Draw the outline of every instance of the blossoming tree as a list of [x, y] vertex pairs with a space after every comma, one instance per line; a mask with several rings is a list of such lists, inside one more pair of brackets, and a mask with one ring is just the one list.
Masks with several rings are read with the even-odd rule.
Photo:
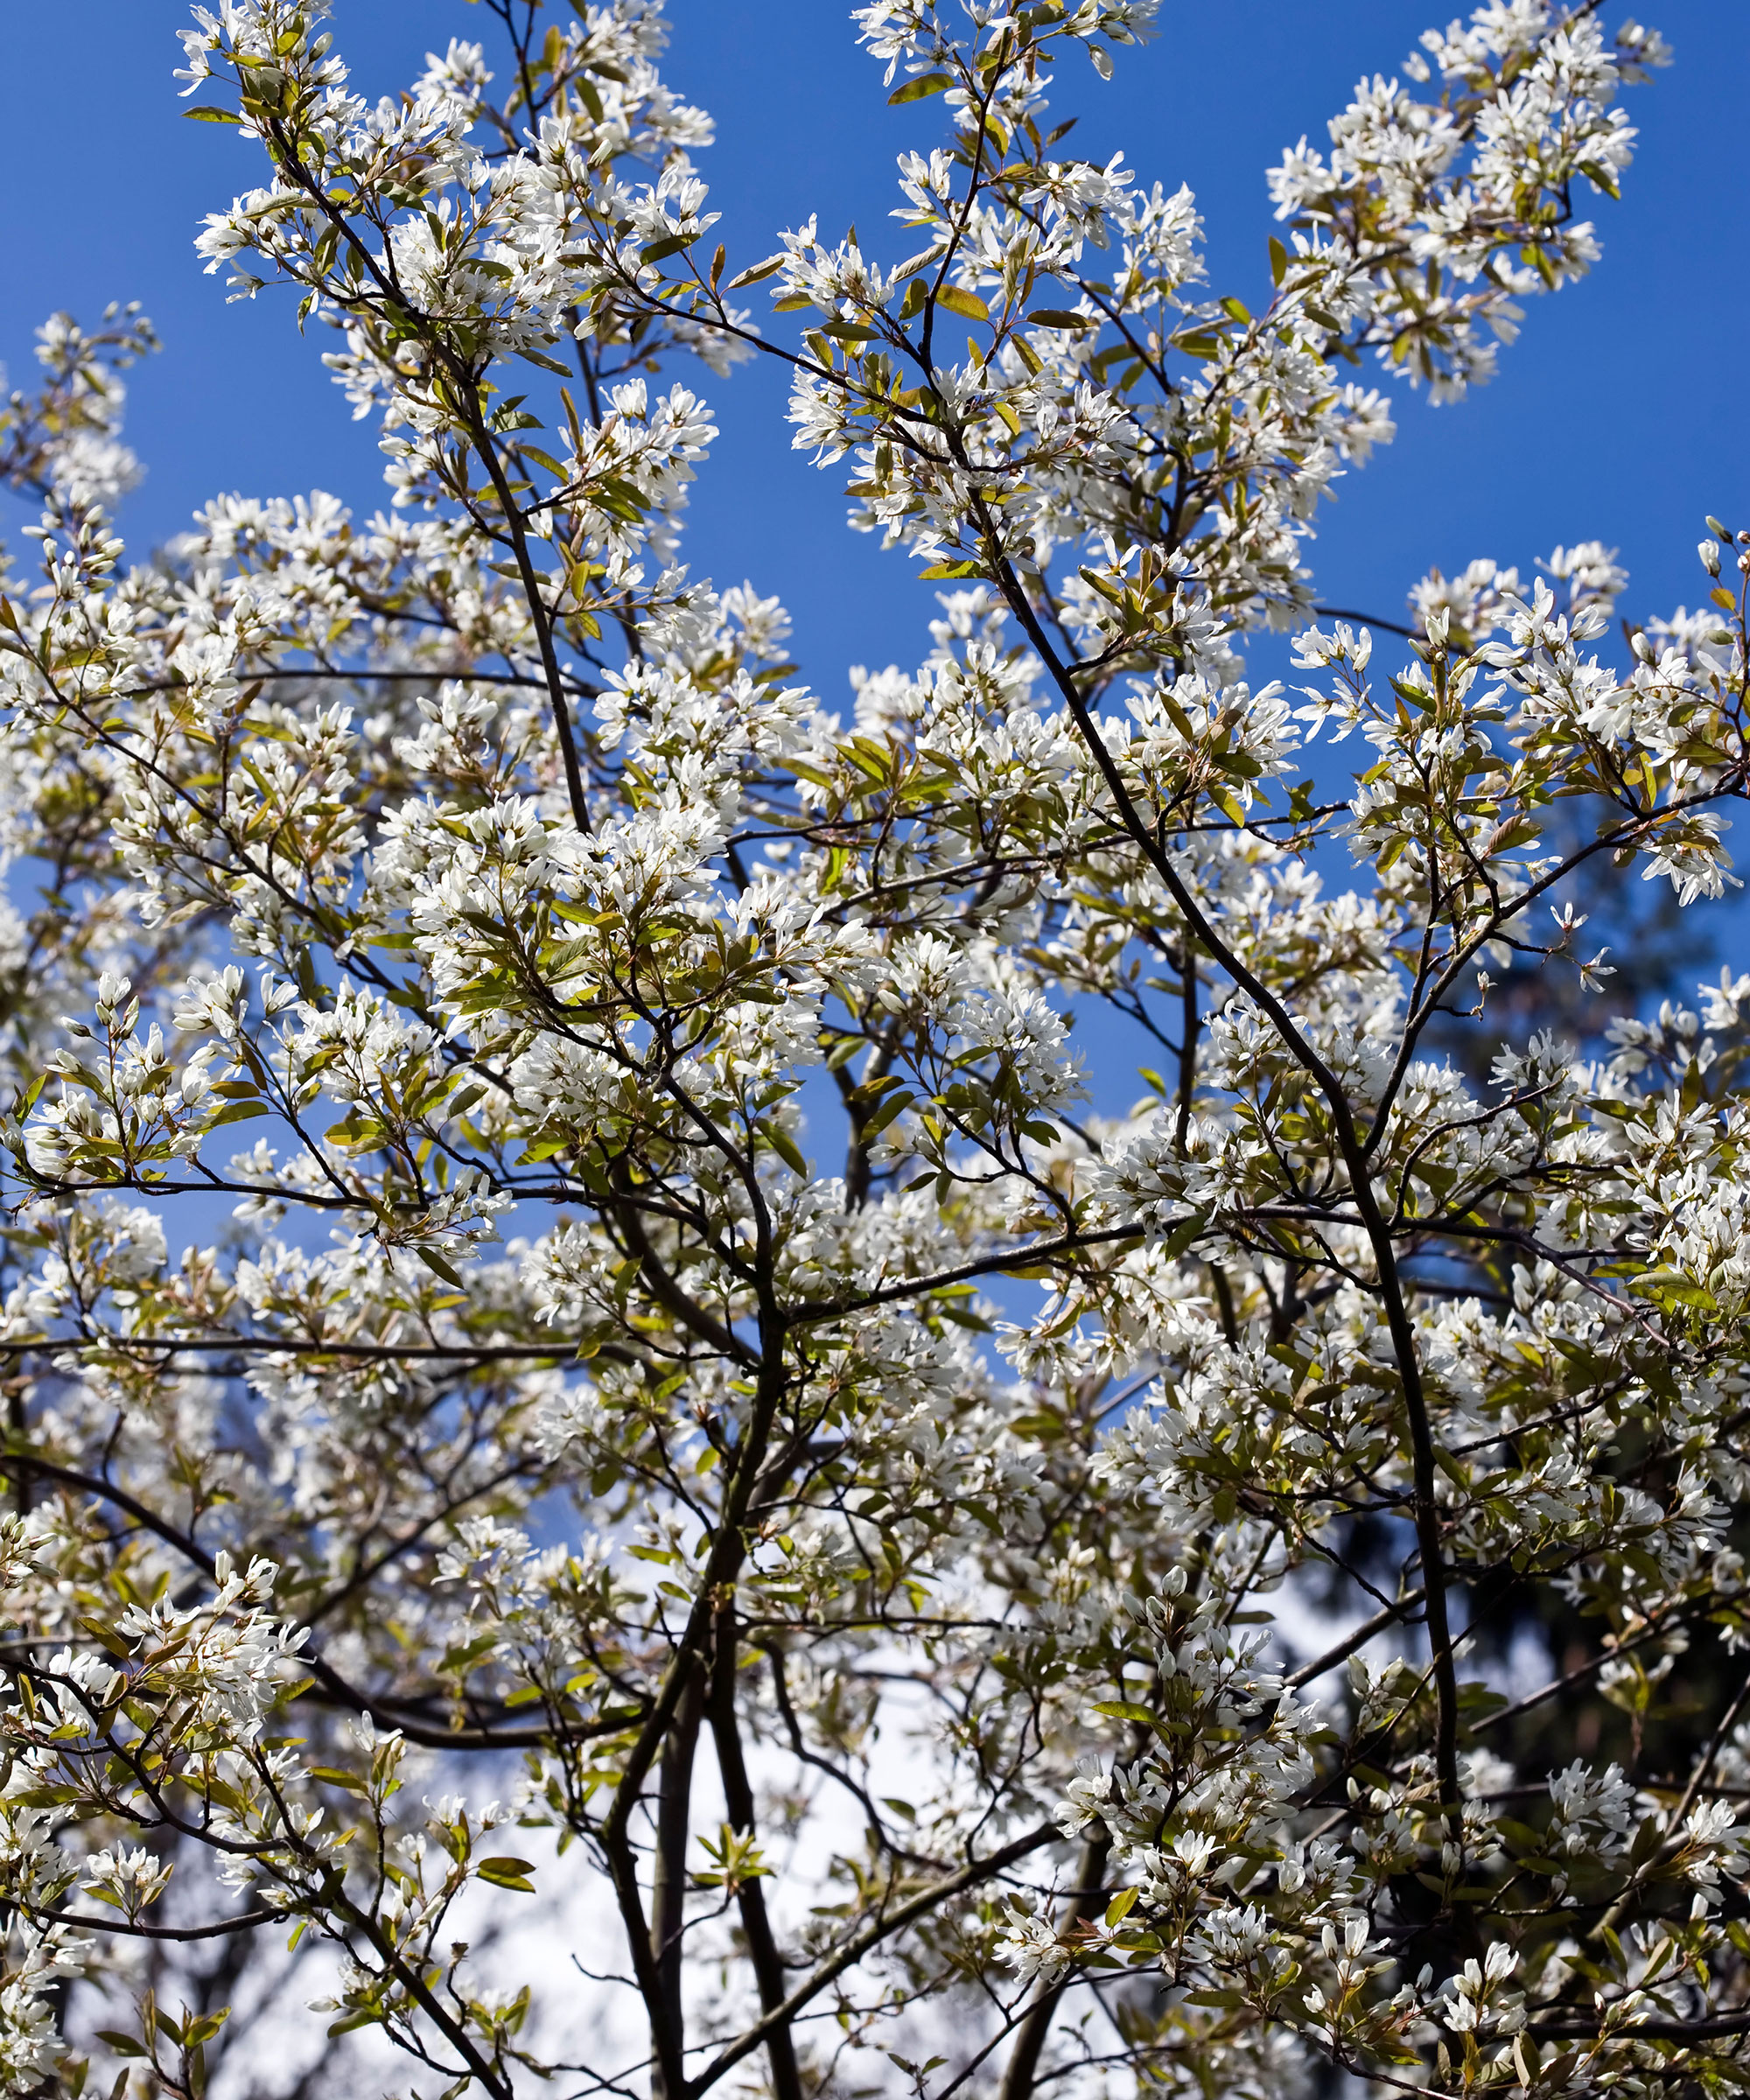
[[[662, 85], [655, 0], [488, 0], [488, 45], [452, 44], [396, 102], [357, 97], [311, 3], [229, 0], [184, 36], [193, 116], [238, 126], [262, 152], [263, 186], [210, 220], [199, 246], [242, 296], [288, 284], [387, 457], [391, 505], [365, 521], [326, 496], [214, 501], [165, 556], [126, 565], [107, 509], [128, 479], [118, 372], [152, 341], [136, 314], [44, 331], [45, 384], [0, 429], [8, 477], [40, 502], [39, 561], [1, 599], [7, 1029], [1, 2079], [12, 2094], [712, 2095], [1130, 2090], [1276, 2100], [1340, 2070], [1390, 2091], [1712, 2095], [1750, 2084], [1750, 1678], [1745, 1677], [1746, 976], [1578, 1048], [1542, 1029], [1476, 1084], [1432, 1043], [1489, 1029], [1491, 976], [1516, 956], [1593, 984], [1574, 893], [1609, 863], [1717, 899], [1726, 806], [1746, 792], [1745, 572], [1729, 523], [1702, 542], [1703, 611], [1611, 626], [1626, 579], [1598, 545], [1419, 584], [1404, 629], [1318, 622], [1306, 538], [1326, 486], [1390, 436], [1390, 374], [1450, 398], [1486, 375], [1524, 299], [1585, 272], [1633, 138], [1615, 97], [1665, 55], [1653, 33], [1525, 0], [1441, 31], [1280, 164], [1267, 309], [1208, 290], [1194, 201], [1069, 151], [1045, 111], [1051, 69], [1140, 40], [1154, 0], [868, 0], [855, 21], [893, 101], [941, 111], [941, 145], [905, 158], [892, 243], [717, 237], [692, 158], [710, 126]], [[850, 472], [854, 516], [940, 584], [931, 651], [832, 709], [787, 663], [780, 601], [694, 577], [678, 560], [684, 491], [715, 436], [698, 376], [766, 354], [791, 366], [796, 444]], [[1090, 1105], [1070, 1012], [1156, 1067]], [[1292, 630], [1299, 689], [1247, 682], [1248, 636]], [[1517, 1625], [1516, 1697], [1474, 1669]], [[1359, 731], [1354, 778], [1304, 746]]]

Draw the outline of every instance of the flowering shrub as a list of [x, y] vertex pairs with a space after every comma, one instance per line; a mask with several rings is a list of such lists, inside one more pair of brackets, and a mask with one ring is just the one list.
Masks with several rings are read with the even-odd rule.
[[[1390, 436], [1393, 378], [1450, 400], [1488, 375], [1525, 301], [1587, 270], [1634, 136], [1615, 98], [1666, 56], [1653, 32], [1529, 0], [1452, 24], [1281, 163], [1264, 312], [1206, 286], [1194, 200], [1070, 151], [1045, 105], [1054, 68], [1144, 38], [1154, 0], [868, 0], [855, 19], [892, 102], [940, 108], [942, 144], [900, 161], [901, 233], [872, 255], [808, 225], [733, 267], [693, 160], [710, 122], [663, 85], [656, 0], [494, 7], [494, 45], [452, 44], [394, 102], [357, 96], [312, 3], [228, 0], [184, 34], [192, 111], [255, 142], [263, 184], [208, 220], [198, 247], [238, 298], [289, 284], [387, 459], [388, 508], [221, 497], [163, 557], [127, 566], [108, 510], [130, 480], [119, 373], [154, 342], [137, 314], [44, 331], [45, 387], [0, 426], [5, 473], [40, 503], [39, 565], [0, 598], [7, 1167], [0, 2078], [6, 2092], [596, 2094], [1106, 2091], [1292, 2096], [1323, 2075], [1434, 2094], [1717, 2094], [1750, 2081], [1750, 1722], [1743, 1579], [1750, 1245], [1742, 1164], [1747, 976], [1573, 1046], [1542, 1026], [1478, 1080], [1450, 1054], [1515, 956], [1598, 986], [1571, 878], [1631, 863], [1689, 905], [1725, 892], [1726, 807], [1746, 790], [1745, 598], [1750, 536], [1710, 521], [1703, 609], [1614, 626], [1627, 578], [1597, 543], [1415, 584], [1410, 626], [1319, 620], [1306, 549], [1321, 494]], [[696, 386], [763, 354], [790, 363], [795, 444], [849, 476], [853, 516], [942, 586], [925, 661], [859, 676], [843, 711], [801, 682], [780, 600], [700, 579], [681, 559], [685, 495], [717, 433]], [[1153, 1060], [1123, 1112], [1077, 1052], [1072, 1014]], [[1292, 631], [1297, 686], [1248, 682], [1248, 637]], [[1360, 736], [1334, 800], [1306, 747]], [[1512, 1685], [1465, 1675], [1516, 1627]]]

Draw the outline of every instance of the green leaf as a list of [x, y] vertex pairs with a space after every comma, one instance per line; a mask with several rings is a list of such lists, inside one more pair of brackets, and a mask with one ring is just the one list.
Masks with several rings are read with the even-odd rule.
[[1099, 326], [1098, 319], [1068, 309], [1041, 308], [1030, 312], [1026, 317], [1028, 323], [1057, 330], [1085, 331]]
[[321, 1782], [358, 1794], [366, 1795], [369, 1790], [368, 1784], [356, 1774], [339, 1768], [321, 1767], [313, 1767], [309, 1769], [308, 1776]]
[[530, 1877], [535, 1870], [533, 1863], [508, 1856], [494, 1856], [479, 1863], [475, 1869], [477, 1878], [495, 1886], [526, 1893], [534, 1893], [534, 1884]]
[[1091, 1711], [1105, 1717], [1121, 1718], [1151, 1726], [1156, 1718], [1150, 1709], [1131, 1702], [1111, 1701], [1096, 1703]]
[[772, 1147], [793, 1171], [804, 1179], [808, 1176], [808, 1162], [792, 1138], [778, 1124], [762, 1121], [757, 1127]]
[[862, 1135], [865, 1140], [879, 1134], [914, 1102], [915, 1096], [908, 1091], [902, 1090], [888, 1095], [862, 1124]]
[[128, 1658], [133, 1654], [130, 1644], [120, 1634], [94, 1617], [80, 1615], [75, 1622], [110, 1653], [120, 1658]]
[[958, 286], [946, 285], [936, 295], [939, 304], [965, 318], [976, 321], [989, 322], [990, 312], [984, 301], [976, 294]]
[[1631, 1869], [1639, 1869], [1653, 1856], [1662, 1841], [1663, 1833], [1656, 1816], [1648, 1816], [1638, 1827], [1629, 1852], [1628, 1863]]
[[415, 1248], [415, 1251], [424, 1264], [441, 1278], [458, 1288], [465, 1288], [460, 1274], [445, 1258], [428, 1247], [420, 1244]]
[[228, 1124], [256, 1118], [271, 1113], [270, 1104], [257, 1098], [228, 1102], [212, 1119], [206, 1129], [213, 1130]]
[[887, 97], [890, 105], [904, 104], [933, 95], [956, 86], [955, 76], [948, 73], [930, 72], [918, 76], [904, 83]]
[[782, 266], [787, 258], [786, 254], [780, 253], [744, 270], [730, 280], [727, 289], [732, 290], [747, 287], [775, 274]]
[[462, 1646], [453, 1647], [445, 1651], [438, 1666], [439, 1674], [447, 1674], [469, 1665], [496, 1648], [499, 1643], [499, 1635], [489, 1632]]
[[1204, 1213], [1194, 1213], [1190, 1216], [1176, 1222], [1161, 1243], [1161, 1254], [1167, 1258], [1174, 1258], [1187, 1250], [1206, 1228], [1207, 1217]]
[[186, 110], [183, 114], [186, 119], [212, 122], [220, 122], [235, 125], [241, 123], [241, 116], [231, 111], [210, 106], [200, 106]]

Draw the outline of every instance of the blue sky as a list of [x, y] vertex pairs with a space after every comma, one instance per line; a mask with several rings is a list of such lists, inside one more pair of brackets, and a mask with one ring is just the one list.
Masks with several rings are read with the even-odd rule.
[[[1678, 63], [1628, 99], [1642, 138], [1622, 204], [1597, 203], [1606, 256], [1591, 280], [1532, 307], [1494, 384], [1453, 409], [1402, 396], [1399, 437], [1327, 511], [1313, 558], [1325, 597], [1391, 615], [1421, 570], [1487, 553], [1525, 565], [1555, 543], [1596, 536], [1620, 547], [1634, 577], [1625, 609], [1642, 615], [1697, 600], [1702, 578], [1692, 550], [1704, 511], [1733, 517], [1745, 493], [1750, 437], [1736, 392], [1736, 348], [1750, 319], [1742, 112], [1750, 103], [1750, 12], [1729, 0], [1653, 0]], [[185, 122], [174, 86], [180, 0], [80, 0], [76, 8], [10, 10], [6, 122], [0, 129], [0, 175], [10, 206], [0, 346], [15, 383], [29, 383], [31, 329], [53, 307], [93, 318], [109, 297], [141, 298], [168, 346], [135, 377], [130, 435], [150, 470], [120, 520], [136, 547], [166, 537], [214, 491], [283, 494], [326, 486], [367, 510], [378, 502], [378, 460], [369, 425], [355, 425], [318, 363], [326, 331], [299, 340], [286, 296], [230, 306], [189, 247], [199, 219], [257, 177], [254, 153], [219, 127]], [[1055, 104], [1082, 117], [1074, 144], [1101, 160], [1121, 145], [1140, 178], [1191, 184], [1206, 214], [1214, 288], [1256, 298], [1265, 284], [1266, 165], [1303, 132], [1315, 139], [1362, 72], [1392, 71], [1436, 10], [1428, 0], [1230, 0], [1197, 8], [1166, 0], [1158, 38], [1102, 86], [1080, 59], [1062, 69]], [[768, 253], [776, 231], [817, 210], [825, 232], [856, 223], [866, 245], [896, 257], [906, 235], [886, 226], [895, 151], [931, 136], [932, 105], [892, 112], [837, 0], [671, 0], [670, 79], [717, 116], [719, 144], [701, 158], [735, 260]], [[914, 660], [934, 602], [903, 560], [844, 530], [838, 481], [789, 452], [781, 374], [743, 367], [728, 382], [701, 378], [724, 434], [695, 495], [690, 554], [696, 572], [781, 592], [797, 620], [796, 654], [824, 696], [843, 696], [844, 665]], [[412, 77], [425, 49], [494, 25], [466, 0], [338, 0], [332, 26], [361, 86], [377, 93]]]

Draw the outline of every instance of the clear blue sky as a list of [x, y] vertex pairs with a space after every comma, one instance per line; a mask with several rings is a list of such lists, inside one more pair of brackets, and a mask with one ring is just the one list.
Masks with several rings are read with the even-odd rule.
[[[1586, 284], [1532, 306], [1494, 384], [1453, 410], [1402, 397], [1399, 438], [1327, 512], [1314, 559], [1325, 597], [1393, 614], [1420, 570], [1487, 553], [1525, 565], [1554, 543], [1595, 536], [1619, 546], [1634, 577], [1625, 608], [1644, 614], [1696, 601], [1701, 578], [1692, 550], [1704, 511], [1750, 520], [1750, 439], [1736, 379], [1750, 308], [1743, 263], [1750, 223], [1743, 136], [1750, 94], [1750, 12], [1735, 0], [1648, 0], [1678, 63], [1628, 98], [1642, 137], [1621, 205], [1597, 204], [1606, 256]], [[185, 122], [172, 79], [179, 0], [80, 0], [56, 7], [10, 6], [0, 172], [8, 206], [0, 346], [15, 383], [29, 382], [31, 328], [53, 307], [93, 318], [109, 297], [141, 298], [158, 321], [168, 348], [136, 375], [130, 434], [150, 472], [120, 521], [136, 547], [174, 533], [208, 493], [287, 494], [319, 485], [374, 508], [379, 464], [370, 426], [355, 425], [317, 361], [328, 332], [299, 340], [285, 295], [230, 307], [189, 248], [200, 217], [258, 178], [253, 152], [218, 127]], [[1440, 0], [1227, 0], [1199, 7], [1166, 0], [1159, 37], [1102, 87], [1080, 59], [1062, 70], [1055, 101], [1090, 158], [1122, 146], [1140, 178], [1190, 182], [1207, 216], [1214, 286], [1256, 298], [1265, 282], [1265, 166], [1303, 132], [1315, 139], [1362, 72], [1393, 71]], [[896, 150], [930, 136], [932, 104], [892, 112], [838, 0], [672, 0], [671, 80], [717, 116], [719, 144], [701, 158], [737, 262], [769, 252], [775, 231], [817, 209], [825, 231], [856, 222], [867, 246], [897, 257], [906, 235], [886, 226]], [[696, 494], [690, 553], [696, 572], [782, 592], [797, 620], [796, 652], [820, 692], [836, 702], [846, 663], [914, 660], [933, 601], [903, 560], [844, 530], [838, 483], [790, 453], [778, 371], [742, 368], [726, 382], [701, 378], [724, 432]], [[377, 93], [411, 78], [427, 49], [494, 25], [464, 0], [339, 0], [332, 26], [362, 88]]]

